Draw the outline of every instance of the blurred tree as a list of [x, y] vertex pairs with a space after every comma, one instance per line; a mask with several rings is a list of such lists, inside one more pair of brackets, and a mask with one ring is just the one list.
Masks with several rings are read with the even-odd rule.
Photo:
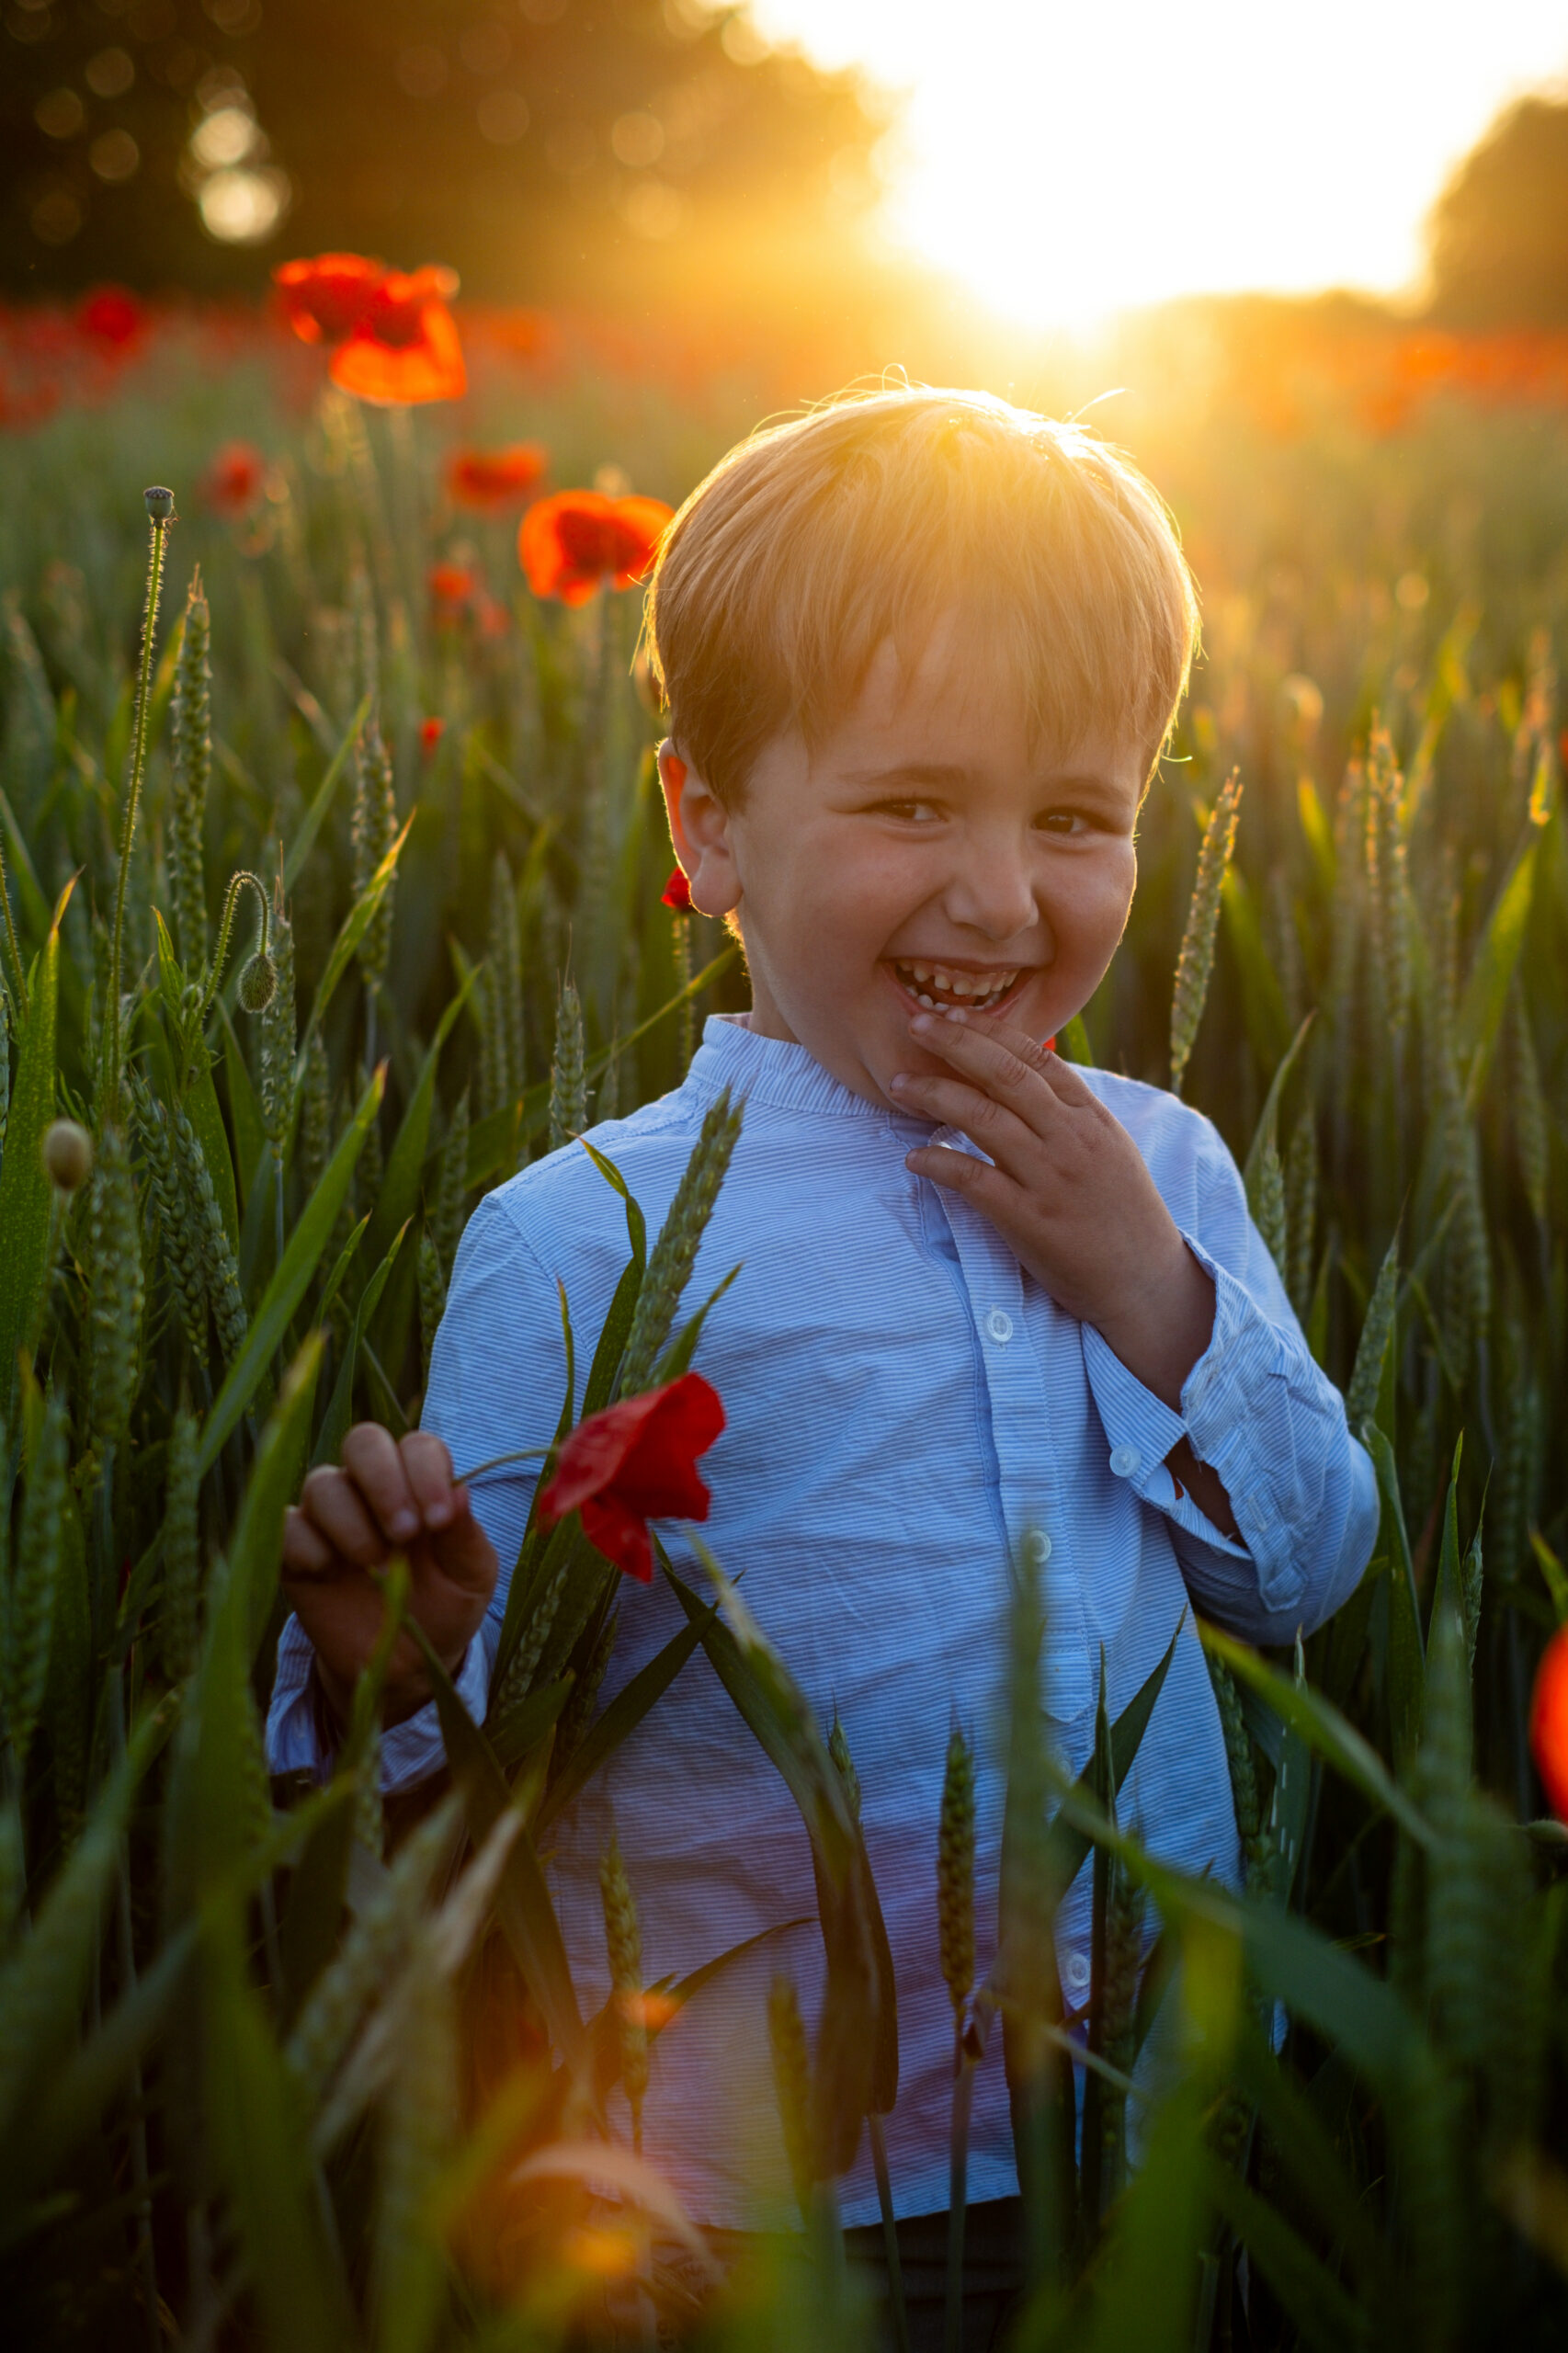
[[1428, 229], [1432, 291], [1429, 315], [1442, 324], [1461, 328], [1568, 327], [1568, 101], [1531, 96], [1508, 108], [1454, 171], [1435, 204]]
[[865, 212], [877, 192], [871, 154], [887, 118], [858, 75], [824, 74], [795, 53], [770, 51], [742, 8], [716, 12], [699, 0], [7, 0], [0, 25], [0, 124], [5, 139], [0, 282], [12, 291], [67, 290], [108, 278], [145, 290], [174, 284], [201, 291], [258, 288], [282, 254], [341, 247], [372, 252], [403, 267], [436, 258], [454, 265], [470, 296], [540, 300], [665, 276], [702, 245], [823, 228]]

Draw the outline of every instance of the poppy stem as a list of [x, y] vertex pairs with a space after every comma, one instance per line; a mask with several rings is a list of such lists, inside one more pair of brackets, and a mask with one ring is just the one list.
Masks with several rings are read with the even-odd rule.
[[554, 1449], [549, 1446], [524, 1449], [492, 1458], [454, 1477], [453, 1484], [465, 1485], [497, 1469], [526, 1461], [543, 1459]]

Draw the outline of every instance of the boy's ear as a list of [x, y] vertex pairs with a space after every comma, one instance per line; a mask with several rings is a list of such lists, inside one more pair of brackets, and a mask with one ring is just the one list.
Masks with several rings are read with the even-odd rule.
[[731, 815], [706, 783], [667, 738], [657, 752], [660, 779], [676, 858], [687, 877], [695, 910], [713, 917], [727, 915], [739, 906], [742, 892], [731, 841]]

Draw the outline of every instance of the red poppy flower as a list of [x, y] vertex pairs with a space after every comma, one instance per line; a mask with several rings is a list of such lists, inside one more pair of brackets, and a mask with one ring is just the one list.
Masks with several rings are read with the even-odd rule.
[[1568, 1822], [1568, 1626], [1559, 1630], [1544, 1651], [1536, 1678], [1529, 1716], [1529, 1738], [1532, 1754], [1552, 1812], [1562, 1821]]
[[678, 866], [671, 873], [662, 894], [662, 904], [674, 910], [684, 913], [691, 912], [692, 906], [688, 881], [684, 872]]
[[483, 512], [498, 512], [524, 499], [544, 473], [548, 455], [541, 443], [521, 442], [491, 450], [460, 449], [449, 458], [447, 472], [448, 492], [456, 505]]
[[456, 626], [471, 609], [481, 585], [478, 575], [472, 568], [455, 562], [442, 561], [432, 566], [426, 577], [435, 618], [438, 624]]
[[565, 1440], [540, 1502], [540, 1521], [549, 1526], [576, 1508], [589, 1540], [624, 1573], [645, 1584], [652, 1581], [653, 1563], [647, 1523], [650, 1518], [707, 1519], [710, 1496], [696, 1468], [696, 1459], [712, 1444], [726, 1425], [721, 1399], [704, 1377], [690, 1371], [661, 1388], [614, 1404], [580, 1424]]
[[144, 306], [128, 290], [116, 285], [105, 285], [87, 293], [76, 312], [77, 324], [83, 334], [109, 352], [124, 352], [139, 339], [147, 323]]
[[518, 543], [519, 561], [536, 597], [556, 597], [570, 607], [588, 603], [607, 579], [618, 588], [630, 587], [643, 579], [653, 565], [661, 538], [674, 511], [661, 500], [642, 496], [609, 497], [596, 492], [569, 490], [539, 502], [522, 517]]
[[378, 259], [348, 253], [329, 253], [287, 262], [273, 269], [273, 278], [279, 290], [284, 313], [295, 335], [307, 343], [339, 343], [352, 333], [371, 297], [387, 277], [386, 265]]
[[466, 390], [466, 370], [457, 326], [448, 304], [459, 286], [456, 274], [443, 267], [426, 267], [410, 273], [389, 272], [370, 294], [348, 336], [335, 351], [329, 372], [339, 387], [376, 404], [404, 405], [460, 397]]
[[265, 453], [249, 442], [239, 440], [223, 444], [214, 455], [201, 484], [206, 502], [220, 514], [233, 520], [243, 519], [255, 507], [262, 494], [266, 473]]
[[422, 753], [426, 757], [432, 756], [445, 731], [446, 723], [444, 717], [433, 715], [423, 719], [419, 730], [419, 738]]

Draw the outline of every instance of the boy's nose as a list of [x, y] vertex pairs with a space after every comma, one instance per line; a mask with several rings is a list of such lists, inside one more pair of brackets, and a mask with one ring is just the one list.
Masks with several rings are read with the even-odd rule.
[[966, 860], [952, 877], [944, 894], [944, 911], [952, 923], [981, 935], [989, 942], [1001, 947], [1034, 927], [1040, 918], [1031, 875], [1013, 856], [994, 851], [990, 854], [982, 852]]

